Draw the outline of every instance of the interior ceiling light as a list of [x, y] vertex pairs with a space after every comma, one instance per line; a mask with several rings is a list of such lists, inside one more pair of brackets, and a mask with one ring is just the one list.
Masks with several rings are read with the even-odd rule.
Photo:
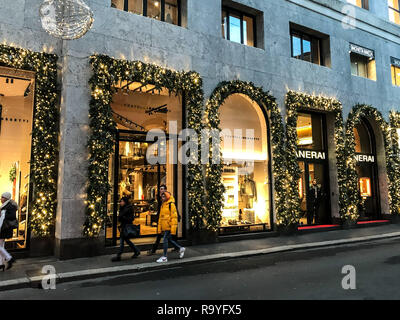
[[88, 32], [91, 28], [94, 20], [92, 11], [86, 3], [82, 0], [44, 0], [39, 10], [43, 29], [52, 36], [66, 40], [71, 40], [80, 38]]

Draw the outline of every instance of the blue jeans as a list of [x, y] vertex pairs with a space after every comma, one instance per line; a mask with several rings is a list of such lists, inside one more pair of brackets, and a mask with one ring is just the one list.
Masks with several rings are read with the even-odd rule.
[[165, 231], [164, 233], [163, 242], [163, 246], [164, 254], [165, 258], [167, 255], [168, 246], [168, 242], [172, 242], [171, 243], [175, 248], [177, 248], [181, 249], [182, 247], [177, 243], [173, 240], [172, 241], [172, 236], [170, 231]]

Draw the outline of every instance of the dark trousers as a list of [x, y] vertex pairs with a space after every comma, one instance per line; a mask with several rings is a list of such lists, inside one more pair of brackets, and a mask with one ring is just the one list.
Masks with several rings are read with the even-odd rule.
[[168, 242], [172, 242], [171, 243], [174, 247], [178, 249], [183, 248], [173, 240], [170, 231], [166, 231], [164, 232], [163, 245], [164, 254], [165, 258], [167, 256], [168, 246]]
[[129, 246], [135, 253], [139, 253], [141, 251], [129, 240], [131, 239], [125, 238], [121, 235], [120, 240], [120, 250], [118, 254], [119, 255], [121, 255], [123, 253], [124, 247], [124, 242], [126, 242]]
[[[154, 254], [156, 251], [160, 243], [161, 239], [163, 236], [162, 232], [156, 235], [158, 236], [157, 237], [155, 243], [153, 245], [151, 252]], [[180, 247], [176, 245], [176, 241], [177, 236], [173, 235], [172, 238], [175, 241], [171, 243], [175, 249], [176, 250], [180, 249]]]
[[312, 203], [311, 205], [310, 203], [310, 207], [307, 211], [307, 223], [308, 225], [312, 224], [314, 218], [315, 216], [315, 221], [316, 225], [319, 221], [318, 212], [318, 206], [316, 203]]

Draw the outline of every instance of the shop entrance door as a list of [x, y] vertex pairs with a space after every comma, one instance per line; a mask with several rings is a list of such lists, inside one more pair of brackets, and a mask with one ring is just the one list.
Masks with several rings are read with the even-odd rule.
[[358, 163], [356, 169], [358, 175], [359, 183], [359, 190], [361, 198], [361, 201], [359, 205], [359, 220], [371, 220], [380, 219], [380, 206], [378, 202], [379, 200], [379, 194], [377, 182], [377, 169], [375, 165], [376, 164]]
[[[112, 224], [107, 229], [107, 236], [108, 240], [112, 240], [112, 245], [116, 245], [120, 236], [118, 219], [119, 201], [120, 197], [128, 197], [133, 207], [135, 219], [133, 224], [140, 224], [140, 239], [136, 239], [136, 243], [148, 242], [152, 240], [147, 237], [154, 237], [157, 233], [158, 208], [160, 204], [158, 192], [160, 185], [165, 184], [170, 192], [174, 195], [176, 203], [178, 203], [177, 195], [177, 164], [170, 165], [167, 163], [150, 164], [146, 156], [148, 150], [151, 150], [151, 154], [160, 156], [160, 150], [153, 144], [146, 141], [146, 133], [126, 130], [117, 130], [116, 137], [115, 152], [110, 164], [110, 171], [115, 172], [110, 177], [110, 182], [113, 186], [113, 191], [110, 195], [108, 203], [108, 211], [111, 216]], [[166, 150], [168, 155], [169, 139], [165, 142], [167, 145]]]
[[[327, 224], [331, 223], [329, 187], [326, 164], [321, 163], [304, 161], [300, 161], [299, 165], [301, 172], [301, 176], [299, 182], [299, 190], [301, 214], [300, 224], [304, 225], [313, 224]], [[311, 193], [316, 191], [312, 189], [312, 183], [314, 179], [315, 179], [320, 189], [316, 201]], [[313, 209], [314, 206], [315, 212]]]

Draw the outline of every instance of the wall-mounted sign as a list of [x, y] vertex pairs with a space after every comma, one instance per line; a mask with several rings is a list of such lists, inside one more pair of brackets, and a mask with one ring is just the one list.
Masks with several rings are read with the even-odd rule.
[[374, 51], [357, 45], [350, 43], [350, 51], [367, 57], [371, 59], [374, 59]]
[[308, 159], [325, 160], [326, 158], [325, 152], [311, 151], [307, 150], [299, 150], [296, 152], [297, 158]]
[[391, 58], [391, 63], [392, 65], [400, 68], [400, 59], [399, 59], [392, 57]]
[[365, 155], [359, 154], [355, 156], [357, 162], [367, 162], [374, 163], [375, 161], [375, 159], [373, 155]]

